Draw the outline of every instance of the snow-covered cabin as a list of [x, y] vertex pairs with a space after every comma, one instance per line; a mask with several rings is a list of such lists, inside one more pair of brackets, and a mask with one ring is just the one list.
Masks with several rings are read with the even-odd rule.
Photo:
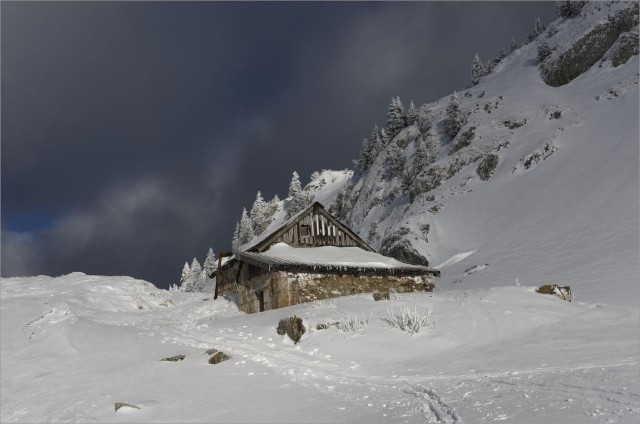
[[263, 311], [321, 299], [359, 293], [394, 290], [398, 292], [431, 291], [434, 286], [434, 276], [440, 275], [438, 271], [427, 266], [407, 264], [378, 253], [355, 233], [337, 220], [320, 203], [316, 202], [296, 215], [279, 228], [247, 246], [241, 246], [233, 255], [217, 268], [216, 296], [223, 294], [237, 294], [240, 308], [247, 313]]

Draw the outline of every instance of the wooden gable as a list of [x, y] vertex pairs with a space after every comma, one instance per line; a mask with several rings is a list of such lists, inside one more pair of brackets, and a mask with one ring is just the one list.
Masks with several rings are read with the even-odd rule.
[[310, 247], [327, 246], [350, 247], [359, 247], [367, 251], [376, 252], [365, 241], [327, 212], [319, 202], [316, 202], [279, 229], [254, 246], [246, 250], [252, 252], [264, 252], [273, 244], [283, 242], [295, 247]]

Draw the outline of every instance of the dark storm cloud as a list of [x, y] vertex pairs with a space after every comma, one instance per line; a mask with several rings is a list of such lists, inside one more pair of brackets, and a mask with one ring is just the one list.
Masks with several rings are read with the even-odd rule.
[[207, 247], [226, 251], [234, 225], [243, 206], [250, 207], [256, 191], [284, 196], [292, 170], [298, 170], [305, 179], [315, 169], [348, 167], [375, 121], [382, 125], [390, 96], [400, 95], [407, 104], [411, 97], [419, 104], [432, 101], [466, 85], [472, 56], [491, 57], [514, 36], [519, 41], [531, 30], [536, 16], [550, 22], [554, 3], [185, 3], [2, 3], [2, 272], [3, 276], [35, 273], [58, 274], [79, 270], [92, 273], [135, 275], [165, 287], [177, 278], [183, 261], [203, 256]]

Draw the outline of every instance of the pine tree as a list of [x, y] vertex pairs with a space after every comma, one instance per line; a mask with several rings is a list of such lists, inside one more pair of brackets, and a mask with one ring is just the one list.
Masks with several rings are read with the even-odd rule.
[[518, 49], [519, 46], [518, 45], [514, 38], [511, 39], [510, 52], [513, 52]]
[[433, 120], [431, 112], [429, 109], [423, 106], [420, 111], [418, 118], [418, 128], [420, 132], [423, 136], [427, 135], [433, 126]]
[[542, 63], [545, 59], [551, 55], [552, 51], [550, 47], [548, 45], [545, 40], [541, 39], [539, 43], [538, 42], [537, 55], [538, 63]]
[[507, 56], [507, 53], [504, 47], [502, 47], [499, 52], [498, 57], [499, 62]]
[[444, 125], [445, 127], [445, 132], [451, 139], [455, 138], [455, 137], [466, 122], [466, 117], [460, 108], [460, 104], [459, 99], [455, 92], [451, 95], [449, 103], [446, 109], [446, 116]]
[[419, 142], [418, 147], [416, 153], [414, 167], [414, 174], [418, 173], [425, 169], [437, 159], [437, 147], [436, 138], [429, 136], [425, 137], [419, 137], [417, 141]]
[[388, 108], [387, 115], [387, 133], [391, 141], [406, 125], [405, 120], [405, 114], [404, 107], [398, 95], [397, 97], [393, 98]]
[[190, 280], [191, 270], [188, 263], [189, 262], [185, 262], [182, 272], [180, 280], [180, 284], [181, 288], [185, 286], [185, 284], [188, 284], [189, 278]]
[[258, 191], [254, 202], [250, 212], [250, 217], [251, 219], [253, 232], [257, 235], [262, 233], [265, 228], [265, 218], [266, 210], [268, 206], [264, 200], [262, 196], [260, 191]]
[[302, 191], [302, 188], [298, 173], [295, 170], [292, 175], [292, 178], [290, 182], [289, 188], [288, 197], [293, 199], [294, 198]]
[[407, 110], [406, 117], [406, 125], [412, 125], [417, 122], [418, 112], [414, 103], [412, 99], [410, 102], [409, 109]]
[[367, 138], [363, 138], [362, 144], [357, 162], [357, 170], [360, 172], [366, 172], [370, 165], [371, 146]]
[[208, 280], [212, 278], [210, 277], [215, 270], [216, 268], [216, 260], [215, 255], [212, 248], [209, 248], [206, 258], [203, 265], [203, 273], [206, 277], [207, 281]]
[[380, 129], [380, 134], [383, 145], [386, 145], [391, 141], [392, 137], [391, 138], [385, 129]]
[[539, 17], [537, 17], [534, 21], [534, 35], [537, 37], [542, 33], [544, 32], [545, 28], [541, 21]]
[[383, 149], [384, 147], [384, 139], [382, 130], [375, 124], [371, 134], [371, 149], [374, 160]]
[[239, 224], [238, 239], [240, 245], [247, 243], [252, 240], [256, 236], [253, 230], [253, 226], [250, 218], [245, 208], [243, 208], [242, 216]]
[[425, 169], [428, 165], [431, 159], [429, 153], [426, 140], [424, 137], [420, 137], [417, 139], [418, 145], [415, 158], [414, 169], [414, 175]]
[[202, 269], [199, 262], [194, 258], [191, 265], [190, 277], [188, 282], [189, 284], [185, 287], [183, 291], [188, 292], [198, 291], [201, 286]]
[[479, 83], [481, 78], [487, 75], [487, 71], [484, 65], [477, 54], [476, 54], [472, 62], [471, 73], [471, 85], [473, 86]]
[[310, 205], [312, 197], [311, 193], [303, 190], [300, 182], [298, 173], [294, 171], [290, 184], [289, 189], [289, 203], [287, 211], [287, 219], [308, 207]]
[[556, 1], [556, 11], [557, 17], [562, 18], [571, 18], [577, 16], [585, 5], [586, 5], [587, 1]]
[[399, 147], [396, 145], [392, 145], [387, 151], [388, 177], [401, 177], [405, 169], [406, 162], [406, 158]]
[[234, 251], [238, 250], [238, 249], [240, 245], [239, 236], [239, 222], [237, 222], [235, 228], [233, 237], [232, 242], [232, 250]]

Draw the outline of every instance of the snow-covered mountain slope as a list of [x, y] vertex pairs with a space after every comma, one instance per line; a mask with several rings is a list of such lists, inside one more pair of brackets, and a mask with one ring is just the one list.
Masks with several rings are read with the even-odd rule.
[[[357, 295], [248, 315], [238, 311], [234, 303], [221, 298], [215, 301], [207, 294], [162, 291], [145, 282], [126, 277], [98, 277], [78, 273], [56, 278], [42, 277], [2, 279], [0, 283], [0, 396], [0, 422], [229, 422], [476, 423], [500, 421], [516, 423], [633, 423], [640, 417], [640, 385], [638, 375], [637, 308], [566, 302], [525, 287], [513, 287], [403, 294], [389, 301], [375, 302], [370, 295]], [[391, 327], [381, 319], [398, 313], [403, 306], [425, 313], [432, 308], [431, 320], [437, 326], [412, 335]], [[295, 314], [302, 318], [307, 330], [298, 344], [275, 332], [279, 319]], [[355, 332], [338, 331], [335, 325], [319, 331], [316, 324], [336, 323], [349, 314], [369, 323]], [[232, 357], [226, 361], [210, 366], [206, 349], [217, 348]], [[186, 355], [181, 362], [160, 361], [176, 355]], [[117, 401], [134, 405], [114, 411]]]
[[[640, 302], [639, 146], [638, 111], [637, 3], [589, 2], [577, 17], [555, 21], [537, 39], [506, 56], [478, 85], [457, 94], [467, 121], [452, 141], [445, 133], [449, 97], [421, 106], [418, 121], [431, 123], [426, 130], [418, 123], [407, 127], [384, 146], [368, 169], [356, 173], [329, 208], [375, 247], [402, 260], [423, 257], [443, 272], [437, 287], [442, 290], [457, 288], [483, 288], [517, 283], [537, 285], [553, 282], [572, 285], [580, 300], [636, 305]], [[562, 86], [550, 86], [542, 80], [543, 69], [572, 65], [569, 60], [582, 45], [592, 46], [599, 30], [614, 25], [621, 13], [636, 24], [630, 32], [623, 33], [595, 64]], [[620, 56], [620, 39], [634, 39], [636, 48], [624, 64], [611, 59]], [[537, 65], [538, 44], [543, 41], [554, 51], [541, 67]], [[427, 165], [417, 163], [420, 143], [428, 147]]]

